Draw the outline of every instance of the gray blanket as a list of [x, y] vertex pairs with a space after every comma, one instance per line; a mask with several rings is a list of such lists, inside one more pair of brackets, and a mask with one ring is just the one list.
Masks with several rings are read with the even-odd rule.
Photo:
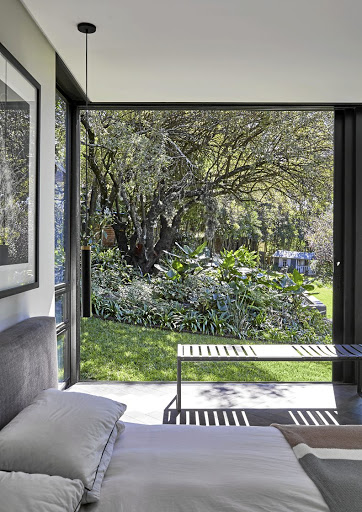
[[296, 456], [306, 473], [314, 482], [320, 491], [330, 509], [331, 512], [362, 512], [362, 426], [303, 426], [293, 425], [289, 426], [273, 424], [273, 426], [279, 429], [292, 448]]

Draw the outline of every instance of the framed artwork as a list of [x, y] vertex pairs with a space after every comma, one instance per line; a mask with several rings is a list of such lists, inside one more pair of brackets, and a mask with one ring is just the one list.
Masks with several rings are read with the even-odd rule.
[[40, 85], [0, 43], [0, 298], [39, 287], [39, 249], [38, 245], [39, 211], [39, 154], [40, 114]]

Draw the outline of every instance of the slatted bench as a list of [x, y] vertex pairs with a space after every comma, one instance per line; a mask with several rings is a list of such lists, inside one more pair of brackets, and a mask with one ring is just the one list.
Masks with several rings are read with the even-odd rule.
[[[307, 345], [303, 344], [253, 345], [218, 345], [210, 344], [178, 344], [177, 367], [177, 396], [176, 403], [178, 411], [181, 411], [181, 365], [183, 361], [190, 361], [194, 362], [203, 361], [316, 361], [358, 361], [360, 364], [362, 357], [362, 345], [315, 344]], [[357, 391], [361, 396], [361, 373], [358, 368], [358, 374]]]

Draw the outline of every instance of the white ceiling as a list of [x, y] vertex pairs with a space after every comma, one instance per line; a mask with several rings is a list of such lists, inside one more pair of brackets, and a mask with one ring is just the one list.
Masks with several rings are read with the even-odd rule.
[[78, 32], [77, 24], [84, 21], [94, 23], [98, 31], [89, 37], [89, 98], [97, 102], [309, 102], [362, 102], [362, 0], [115, 0], [21, 0], [79, 83], [84, 87], [85, 36]]

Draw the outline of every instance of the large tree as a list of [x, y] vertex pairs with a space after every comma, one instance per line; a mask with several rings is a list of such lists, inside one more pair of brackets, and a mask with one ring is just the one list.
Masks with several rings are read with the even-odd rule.
[[275, 196], [288, 198], [305, 211], [316, 202], [326, 204], [331, 200], [332, 151], [332, 118], [329, 112], [233, 111], [202, 110], [198, 111], [175, 110], [171, 111], [101, 111], [90, 114], [88, 122], [84, 114], [81, 119], [84, 128], [88, 133], [89, 146], [88, 161], [90, 171], [88, 193], [85, 204], [91, 216], [97, 209], [109, 208], [114, 214], [114, 223], [119, 249], [144, 272], [151, 272], [163, 252], [171, 249], [178, 236], [181, 224], [191, 213], [203, 211], [206, 237], [211, 237], [216, 228], [218, 198], [228, 198], [242, 204], [249, 202], [272, 202]]

